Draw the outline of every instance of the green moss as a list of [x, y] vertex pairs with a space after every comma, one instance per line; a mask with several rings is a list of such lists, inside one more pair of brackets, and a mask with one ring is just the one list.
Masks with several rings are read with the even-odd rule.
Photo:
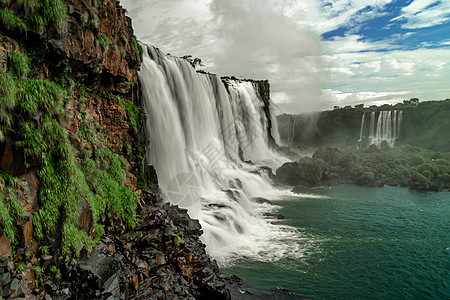
[[138, 133], [139, 129], [142, 125], [142, 118], [141, 113], [138, 107], [131, 101], [119, 98], [118, 103], [121, 106], [126, 109], [128, 118], [127, 122], [133, 129], [135, 133]]
[[15, 225], [19, 219], [25, 217], [25, 210], [22, 206], [17, 199], [17, 193], [19, 188], [26, 188], [26, 183], [1, 171], [0, 172], [0, 185], [4, 186], [0, 193], [0, 224], [3, 230], [6, 234], [8, 238], [11, 243], [15, 243], [17, 240], [15, 235], [16, 231]]
[[39, 8], [40, 4], [38, 0], [19, 0], [17, 1], [19, 5], [20, 6], [26, 10], [33, 12], [37, 9]]
[[117, 155], [108, 150], [103, 149], [95, 152], [95, 159], [88, 159], [82, 162], [82, 169], [85, 174], [90, 187], [94, 193], [94, 196], [91, 203], [94, 209], [94, 218], [96, 221], [100, 217], [99, 213], [106, 211], [109, 216], [117, 215], [122, 217], [125, 223], [129, 226], [134, 226], [135, 222], [135, 213], [134, 209], [138, 200], [137, 195], [128, 188], [124, 186], [126, 164], [124, 162], [121, 156]]
[[31, 21], [32, 28], [37, 31], [38, 31], [45, 27], [45, 22], [43, 17], [39, 14], [36, 14], [32, 16]]
[[[85, 160], [80, 167], [75, 156], [75, 151], [70, 143], [65, 129], [58, 123], [57, 118], [63, 114], [64, 90], [55, 83], [47, 80], [28, 79], [24, 80], [16, 79], [3, 71], [2, 75], [14, 88], [6, 88], [3, 84], [0, 92], [10, 97], [7, 101], [1, 98], [3, 109], [17, 110], [23, 115], [31, 115], [40, 110], [42, 114], [37, 127], [35, 121], [24, 121], [20, 127], [21, 139], [15, 145], [23, 149], [27, 161], [32, 160], [39, 156], [43, 157], [43, 162], [37, 173], [40, 182], [39, 201], [40, 210], [34, 213], [34, 233], [36, 238], [41, 238], [48, 233], [61, 228], [62, 232], [62, 252], [68, 256], [77, 256], [82, 245], [89, 251], [104, 231], [102, 227], [98, 222], [102, 213], [106, 213], [110, 216], [116, 215], [122, 218], [127, 226], [135, 225], [135, 209], [138, 199], [137, 195], [124, 185], [125, 172], [126, 166], [122, 158], [108, 150], [97, 150], [94, 156], [84, 153]], [[12, 196], [5, 197], [3, 192], [0, 207], [1, 223], [10, 238], [14, 240], [15, 219], [21, 216], [21, 207], [12, 202]], [[85, 232], [77, 227], [79, 215], [79, 207], [82, 201], [87, 201], [93, 211], [96, 234], [96, 239], [92, 240]], [[95, 139], [95, 128], [89, 125], [81, 136], [82, 139]], [[80, 93], [85, 93], [85, 89], [80, 89]], [[83, 131], [83, 124], [79, 128]]]
[[136, 58], [138, 62], [138, 64], [141, 64], [143, 55], [143, 50], [141, 46], [139, 44], [135, 36], [134, 35], [131, 39], [131, 43], [134, 53], [135, 51]]
[[110, 44], [109, 40], [106, 35], [102, 34], [99, 34], [97, 38], [97, 43], [101, 46], [103, 50], [107, 50], [109, 48]]
[[86, 13], [80, 14], [80, 20], [82, 24], [82, 26], [85, 26], [88, 22], [89, 16], [87, 12]]
[[35, 123], [31, 121], [27, 121], [21, 124], [22, 140], [17, 142], [16, 143], [16, 147], [17, 146], [23, 149], [26, 159], [35, 157], [43, 153], [47, 150], [46, 146], [43, 142], [43, 137], [40, 131], [36, 127]]
[[6, 9], [0, 8], [0, 19], [3, 24], [7, 29], [12, 30], [18, 29], [22, 32], [27, 32], [27, 29], [25, 23], [16, 15], [12, 12]]
[[17, 90], [17, 86], [15, 81], [12, 75], [8, 72], [2, 69], [0, 69], [0, 109], [11, 109], [15, 107], [17, 102], [16, 94]]
[[99, 29], [100, 24], [98, 16], [94, 13], [93, 16], [90, 21], [86, 23], [85, 27], [88, 27], [92, 29]]
[[28, 79], [21, 82], [19, 86], [19, 101], [33, 101], [37, 102], [39, 109], [50, 114], [54, 116], [61, 115], [63, 114], [63, 102], [65, 95], [65, 90], [60, 86], [54, 82], [48, 80]]
[[28, 74], [30, 70], [29, 65], [29, 60], [27, 56], [19, 52], [15, 52], [9, 56], [9, 68], [12, 73], [19, 77], [26, 77]]
[[62, 0], [39, 0], [40, 4], [41, 12], [45, 25], [50, 25], [56, 30], [60, 33], [62, 33], [66, 26], [68, 18], [67, 10]]

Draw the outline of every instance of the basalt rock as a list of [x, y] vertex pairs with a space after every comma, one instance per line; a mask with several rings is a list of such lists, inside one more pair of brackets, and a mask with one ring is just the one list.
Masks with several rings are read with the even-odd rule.
[[202, 232], [200, 225], [197, 220], [192, 220], [188, 215], [186, 210], [162, 202], [152, 203], [148, 202], [142, 207], [141, 216], [142, 220], [135, 229], [123, 231], [115, 230], [104, 236], [89, 258], [81, 260], [78, 264], [68, 263], [63, 267], [63, 276], [73, 278], [73, 282], [67, 286], [69, 296], [81, 299], [108, 299], [113, 296], [122, 299], [230, 299], [230, 293], [226, 285], [226, 280], [220, 272], [216, 263], [207, 256], [204, 244], [198, 239]]

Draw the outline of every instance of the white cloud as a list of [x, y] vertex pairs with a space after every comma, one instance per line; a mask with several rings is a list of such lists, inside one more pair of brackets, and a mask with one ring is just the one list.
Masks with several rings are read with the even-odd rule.
[[[222, 75], [234, 75], [247, 78], [268, 79], [271, 83], [273, 101], [285, 111], [299, 112], [329, 108], [335, 105], [357, 104], [363, 101], [391, 101], [395, 99], [417, 97], [424, 99], [444, 99], [450, 97], [446, 82], [450, 76], [450, 67], [448, 61], [450, 40], [420, 46], [425, 49], [413, 51], [401, 51], [402, 40], [418, 34], [416, 29], [447, 20], [450, 10], [450, 0], [440, 1], [416, 0], [402, 10], [402, 15], [391, 22], [402, 21], [404, 27], [413, 30], [387, 37], [377, 42], [369, 42], [356, 32], [362, 22], [386, 14], [385, 7], [394, 0], [330, 0], [328, 5], [323, 6], [323, 2], [315, 0], [210, 0], [122, 0], [123, 5], [128, 8], [138, 38], [144, 42], [152, 44], [171, 54], [180, 56], [187, 54], [202, 58], [207, 70]], [[343, 27], [354, 28], [343, 37], [336, 37], [328, 41], [320, 41], [320, 34]], [[391, 94], [405, 91], [410, 94]], [[443, 49], [431, 49], [437, 46]]]
[[288, 95], [286, 93], [282, 92], [274, 92], [276, 93], [271, 93], [271, 99], [273, 103], [278, 104], [282, 104], [291, 103], [292, 101]]
[[443, 24], [450, 21], [450, 1], [446, 0], [415, 0], [401, 10], [403, 14], [395, 18], [391, 21], [400, 20], [406, 20], [406, 23], [402, 25], [403, 28], [408, 29], [418, 29], [423, 28], [430, 27]]
[[[344, 53], [324, 57], [325, 65], [330, 66], [331, 76], [331, 85], [339, 88], [323, 91], [322, 100], [328, 103], [330, 107], [336, 105], [353, 105], [373, 99], [380, 101], [387, 101], [407, 99], [417, 97], [423, 100], [435, 100], [449, 98], [450, 94], [447, 82], [450, 77], [450, 64], [447, 59], [450, 55], [450, 49], [420, 49], [411, 51], [371, 52], [355, 53], [351, 55]], [[351, 75], [335, 71], [350, 65]]]

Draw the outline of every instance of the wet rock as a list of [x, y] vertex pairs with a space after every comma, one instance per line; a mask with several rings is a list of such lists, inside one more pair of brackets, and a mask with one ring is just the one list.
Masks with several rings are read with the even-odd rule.
[[11, 254], [12, 248], [9, 240], [7, 237], [6, 233], [5, 233], [0, 230], [0, 258], [9, 258]]
[[271, 201], [268, 200], [264, 198], [260, 197], [254, 197], [250, 199], [252, 201], [256, 203], [263, 204], [263, 203], [272, 204]]
[[93, 218], [92, 211], [90, 207], [88, 202], [85, 200], [83, 200], [79, 207], [79, 212], [78, 227], [83, 230], [89, 235], [91, 233], [93, 222]]

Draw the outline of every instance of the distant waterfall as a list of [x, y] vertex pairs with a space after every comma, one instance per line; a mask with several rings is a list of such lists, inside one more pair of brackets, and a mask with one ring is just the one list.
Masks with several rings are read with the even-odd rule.
[[146, 136], [148, 140], [147, 154], [149, 162], [155, 166], [163, 196], [169, 201], [188, 209], [191, 217], [199, 219], [204, 231], [202, 239], [207, 246], [207, 251], [223, 265], [238, 257], [246, 256], [261, 260], [272, 260], [295, 250], [297, 243], [293, 241], [299, 237], [287, 225], [274, 225], [272, 219], [263, 216], [276, 207], [262, 201], [256, 201], [253, 197], [275, 198], [281, 191], [275, 189], [262, 166], [269, 166], [274, 169], [289, 160], [270, 150], [267, 137], [267, 121], [265, 116], [263, 103], [256, 91], [256, 83], [246, 81], [230, 80], [223, 81], [216, 75], [197, 73], [186, 60], [164, 54], [159, 50], [147, 45], [144, 52], [143, 62], [139, 75], [146, 118]]
[[288, 134], [287, 144], [288, 146], [292, 146], [293, 145], [293, 141], [295, 136], [295, 120], [294, 116], [290, 116]]
[[400, 137], [400, 133], [402, 121], [402, 111], [394, 110], [390, 111], [368, 112], [363, 114], [361, 122], [359, 145], [359, 148], [364, 148], [372, 144], [378, 147], [385, 141], [390, 147], [394, 147], [396, 140]]

